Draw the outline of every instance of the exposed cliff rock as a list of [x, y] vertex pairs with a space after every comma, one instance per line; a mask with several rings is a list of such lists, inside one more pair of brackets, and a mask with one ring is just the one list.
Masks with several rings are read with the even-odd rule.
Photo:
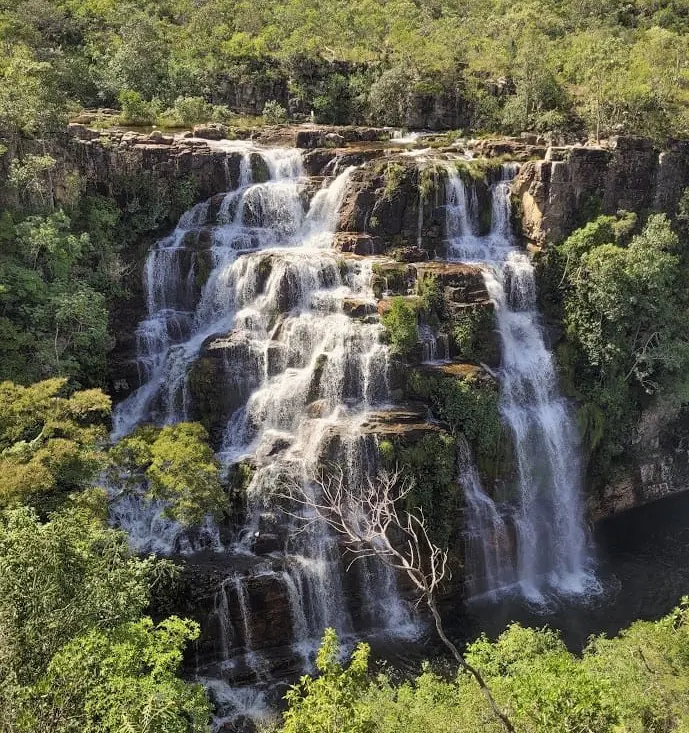
[[90, 185], [110, 194], [116, 175], [136, 175], [144, 171], [163, 177], [193, 180], [200, 200], [237, 186], [240, 173], [241, 154], [226, 151], [212, 146], [204, 140], [165, 136], [155, 132], [148, 135], [131, 132], [120, 132], [112, 130], [100, 133], [82, 125], [70, 124], [65, 135], [57, 141], [56, 155], [63, 166], [75, 170], [85, 177]]
[[530, 161], [523, 165], [513, 187], [514, 195], [521, 206], [522, 231], [527, 240], [540, 245], [562, 241], [576, 228], [598, 213], [615, 213], [621, 209], [637, 212], [651, 210], [673, 213], [685, 187], [689, 186], [689, 142], [674, 141], [662, 152], [649, 140], [641, 138], [620, 137], [612, 139], [607, 146], [549, 148], [544, 160]]
[[594, 494], [589, 496], [589, 515], [594, 522], [625, 510], [689, 490], [689, 409], [672, 410], [659, 406], [645, 412], [640, 421], [634, 443], [629, 449], [628, 458], [611, 479]]
[[409, 261], [419, 258], [419, 252], [414, 252], [405, 257], [404, 249], [416, 248], [425, 252], [425, 257], [430, 258], [443, 254], [444, 196], [444, 178], [440, 176], [429, 176], [424, 187], [423, 167], [414, 160], [400, 155], [388, 156], [381, 160], [375, 160], [364, 165], [352, 174], [340, 212], [338, 231], [363, 233], [381, 241], [383, 246], [380, 251], [400, 250], [400, 258]]

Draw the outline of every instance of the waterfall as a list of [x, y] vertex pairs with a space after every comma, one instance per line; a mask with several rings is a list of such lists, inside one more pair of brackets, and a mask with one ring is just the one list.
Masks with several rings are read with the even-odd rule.
[[496, 597], [499, 590], [510, 586], [514, 581], [514, 572], [509, 551], [509, 538], [508, 527], [497, 506], [483, 490], [470, 447], [465, 439], [461, 436], [458, 440], [458, 479], [464, 493], [468, 515], [467, 528], [465, 534], [465, 548], [469, 597], [473, 599], [485, 597], [492, 599]]
[[[272, 495], [286, 482], [297, 482], [308, 492], [319, 491], [311, 481], [339, 436], [343, 447], [337, 457], [346, 463], [349, 480], [362, 481], [371, 468], [371, 442], [359, 429], [366, 411], [389, 403], [389, 350], [382, 342], [382, 325], [347, 316], [342, 306], [347, 297], [374, 303], [370, 263], [344, 258], [331, 247], [340, 206], [353, 167], [339, 170], [337, 176], [326, 179], [310, 201], [299, 150], [247, 148], [240, 167], [239, 188], [190, 209], [170, 236], [161, 240], [150, 252], [144, 274], [148, 313], [137, 329], [138, 361], [142, 384], [115, 412], [113, 438], [121, 438], [143, 423], [174, 423], [194, 416], [194, 401], [189, 385], [190, 369], [212, 341], [222, 352], [222, 385], [213, 385], [232, 396], [218, 456], [226, 468], [249, 459], [253, 471], [247, 490], [246, 522], [228, 539], [212, 532], [213, 523], [190, 533], [164, 517], [164, 506], [130, 495], [113, 504], [112, 519], [130, 533], [138, 550], [170, 553], [213, 550], [229, 569], [213, 604], [223, 660], [243, 655], [244, 664], [263, 685], [269, 682], [270, 666], [252, 629], [253, 582], [261, 579], [279, 587], [292, 637], [285, 640], [307, 669], [326, 626], [334, 626], [343, 637], [374, 631], [410, 633], [411, 615], [400, 598], [393, 572], [371, 558], [358, 576], [359, 591], [364, 597], [366, 628], [353, 618], [338, 539], [323, 522], [295, 507], [286, 516], [271, 513]], [[198, 673], [224, 708], [242, 707], [214, 675]], [[281, 522], [273, 550], [255, 550], [266, 524]], [[264, 183], [251, 181], [257, 155], [270, 175]], [[228, 620], [232, 601], [238, 608], [235, 626]]]
[[[505, 558], [494, 558], [485, 564], [487, 591], [494, 592], [513, 586], [530, 601], [541, 602], [550, 594], [582, 594], [594, 585], [589, 537], [585, 528], [582, 501], [582, 476], [578, 434], [567, 403], [560, 392], [554, 361], [545, 344], [537, 309], [534, 270], [527, 255], [513, 246], [510, 223], [510, 183], [516, 171], [509, 165], [503, 167], [501, 180], [492, 186], [492, 227], [489, 236], [475, 236], [477, 212], [467, 203], [471, 200], [459, 175], [450, 168], [447, 192], [447, 234], [450, 256], [455, 259], [485, 263], [484, 281], [496, 308], [497, 324], [502, 346], [502, 363], [499, 371], [502, 415], [513, 436], [517, 465], [517, 492], [511, 512], [516, 549], [514, 569], [508, 572], [510, 564]], [[477, 475], [466, 480], [470, 533], [494, 532], [501, 519], [498, 510], [476, 484]]]

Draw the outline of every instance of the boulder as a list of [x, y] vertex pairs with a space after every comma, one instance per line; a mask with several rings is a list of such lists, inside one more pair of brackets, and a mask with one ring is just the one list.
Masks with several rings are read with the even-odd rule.
[[209, 124], [198, 125], [193, 128], [194, 137], [209, 140], [218, 141], [226, 138], [228, 130], [227, 126], [219, 123], [207, 123]]
[[379, 254], [382, 249], [382, 243], [380, 239], [369, 234], [356, 232], [339, 232], [334, 235], [332, 248], [344, 253], [350, 253], [363, 256]]

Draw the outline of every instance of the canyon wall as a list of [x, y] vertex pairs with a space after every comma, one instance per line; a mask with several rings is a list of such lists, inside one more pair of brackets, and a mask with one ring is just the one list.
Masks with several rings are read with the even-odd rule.
[[[259, 143], [276, 141], [301, 147], [312, 196], [332, 166], [357, 165], [345, 192], [333, 244], [343, 258], [375, 257], [373, 288], [379, 297], [378, 312], [385, 313], [392, 297], [401, 296], [414, 305], [422, 297], [425, 278], [440, 285], [445, 323], [439, 323], [452, 358], [474, 364], [472, 368], [461, 370], [463, 379], [479, 370], [483, 383], [497, 363], [495, 335], [491, 315], [474, 318], [474, 353], [462, 353], [453, 337], [459, 318], [470, 312], [490, 312], [490, 302], [479, 279], [467, 288], [467, 272], [431, 272], [436, 265], [422, 264], [443, 255], [445, 185], [442, 170], [443, 150], [433, 153], [433, 165], [392, 152], [390, 146], [379, 141], [390, 133], [369, 128], [304, 128], [285, 130], [270, 128], [252, 133]], [[524, 161], [512, 188], [519, 233], [527, 244], [543, 248], [559, 241], [597, 213], [665, 211], [672, 215], [689, 180], [689, 142], [671, 140], [663, 151], [646, 139], [619, 137], [599, 146], [547, 147], [542, 140], [525, 136], [516, 140], [479, 142], [473, 153], [516, 158]], [[54, 182], [57, 203], [66, 192], [67, 174], [76, 170], [94, 190], [117, 197], [116, 180], [148, 172], [157, 178], [181, 182], [192, 181], [199, 201], [238, 186], [242, 155], [213, 140], [187, 139], [157, 133], [98, 132], [75, 124], [53, 146], [59, 167]], [[626, 464], [612, 480], [589, 497], [589, 514], [595, 519], [686, 488], [685, 414], [674, 412], [659, 419], [644, 415]], [[152, 236], [130, 255], [135, 273], [130, 279], [131, 298], [122, 302], [111, 323], [118, 342], [111, 356], [111, 390], [119, 400], [136, 386], [133, 328], [145, 308], [139, 276]], [[231, 403], [220, 372], [228, 346], [209, 341], [191, 382], [199, 403], [209, 406], [197, 415], [212, 430], [226, 419]], [[422, 401], [418, 382], [411, 389], [408, 369], [417, 370], [425, 380], [442, 378], [445, 370], [422, 365], [422, 342], [394, 372], [393, 393], [402, 405]], [[512, 469], [504, 456], [494, 464], [481, 468], [493, 494], [499, 494]], [[481, 212], [487, 212], [487, 187], [479, 180], [472, 182]], [[368, 318], [367, 305], [353, 301], [345, 306], [352, 318]], [[254, 180], [261, 180], [261, 163], [258, 155], [254, 162]], [[388, 417], [385, 432], [390, 433], [393, 415]], [[195, 247], [209, 246], [201, 236]], [[216, 137], [213, 130], [199, 133]], [[654, 423], [654, 431], [642, 426]]]

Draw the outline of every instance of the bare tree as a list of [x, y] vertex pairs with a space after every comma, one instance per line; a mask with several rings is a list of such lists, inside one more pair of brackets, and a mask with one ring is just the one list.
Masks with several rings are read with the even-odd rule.
[[374, 556], [393, 569], [404, 572], [419, 593], [419, 603], [425, 603], [433, 618], [438, 635], [459, 665], [475, 679], [495, 715], [508, 733], [515, 733], [512, 723], [499, 707], [479, 670], [467, 662], [457, 648], [446, 635], [437, 606], [437, 596], [441, 583], [450, 577], [447, 551], [440, 548], [431, 540], [427, 523], [421, 508], [412, 513], [402, 509], [402, 503], [413, 487], [413, 483], [398, 470], [380, 472], [375, 478], [367, 477], [364, 485], [350, 486], [341, 467], [336, 467], [314, 480], [316, 490], [312, 491], [300, 481], [290, 482], [286, 496], [311, 511], [309, 515], [300, 517], [306, 522], [321, 520], [344, 538], [345, 545], [353, 557], [352, 563], [361, 558]]

